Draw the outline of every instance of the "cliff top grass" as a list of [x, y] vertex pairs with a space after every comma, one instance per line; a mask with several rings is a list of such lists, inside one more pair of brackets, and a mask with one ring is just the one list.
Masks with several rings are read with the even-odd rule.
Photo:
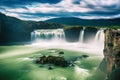
[[63, 28], [66, 29], [79, 28], [84, 28], [82, 27], [89, 28], [98, 28], [96, 29], [105, 28], [118, 29], [120, 29], [120, 25], [116, 26], [81, 26], [77, 25], [73, 26], [67, 25], [63, 25]]

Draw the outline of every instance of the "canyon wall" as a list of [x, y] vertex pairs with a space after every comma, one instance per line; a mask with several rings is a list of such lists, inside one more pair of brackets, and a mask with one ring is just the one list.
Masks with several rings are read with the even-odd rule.
[[105, 32], [105, 38], [104, 53], [104, 58], [101, 64], [100, 63], [100, 68], [106, 75], [106, 76], [105, 80], [120, 80], [120, 30], [110, 29], [106, 29]]
[[83, 28], [84, 27], [71, 27], [73, 28], [64, 29], [66, 41], [71, 42], [78, 42], [79, 40], [80, 33]]
[[64, 28], [65, 35], [66, 41], [71, 42], [78, 42], [80, 38], [82, 30], [83, 32], [83, 40], [85, 41], [82, 41], [86, 43], [90, 41], [89, 40], [93, 41], [95, 38], [95, 36], [97, 32], [99, 29], [96, 28], [92, 26], [90, 27], [77, 27], [65, 28], [67, 29]]

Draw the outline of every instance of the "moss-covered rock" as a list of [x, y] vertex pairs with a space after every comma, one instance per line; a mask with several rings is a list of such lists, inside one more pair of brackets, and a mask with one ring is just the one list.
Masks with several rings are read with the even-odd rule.
[[36, 63], [43, 64], [52, 64], [56, 66], [66, 67], [70, 64], [62, 57], [56, 56], [54, 56], [48, 55], [50, 56], [45, 57], [47, 56], [43, 56], [36, 59]]

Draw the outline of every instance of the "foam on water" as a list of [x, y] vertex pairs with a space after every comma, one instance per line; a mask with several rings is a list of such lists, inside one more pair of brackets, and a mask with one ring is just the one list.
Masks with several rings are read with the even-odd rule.
[[76, 76], [81, 76], [81, 80], [85, 80], [83, 79], [90, 75], [88, 70], [86, 69], [80, 68], [80, 67], [76, 65], [74, 69], [75, 69]]
[[[98, 30], [98, 32], [96, 34], [94, 41], [89, 43], [83, 43], [84, 29], [81, 31], [80, 37], [79, 40], [80, 38], [79, 42], [71, 42], [71, 43], [66, 41], [65, 39], [65, 36], [64, 31], [61, 29], [56, 29], [52, 30], [40, 30], [36, 31], [37, 34], [36, 35], [40, 34], [39, 35], [43, 34], [48, 36], [49, 33], [49, 35], [52, 34], [56, 35], [59, 37], [52, 36], [52, 39], [50, 40], [47, 38], [42, 39], [44, 38], [42, 37], [37, 37], [35, 41], [30, 45], [33, 46], [34, 46], [42, 48], [56, 48], [67, 49], [80, 51], [90, 53], [95, 53], [101, 55], [103, 55], [104, 43], [104, 30], [102, 29]], [[60, 35], [64, 36], [64, 37], [60, 37], [59, 35]]]

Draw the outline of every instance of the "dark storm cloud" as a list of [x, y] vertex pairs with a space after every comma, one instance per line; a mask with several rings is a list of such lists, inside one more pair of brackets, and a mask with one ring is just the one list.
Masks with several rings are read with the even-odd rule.
[[36, 2], [39, 3], [44, 3], [55, 4], [61, 2], [63, 0], [0, 0], [0, 6], [14, 7], [21, 7], [25, 5], [29, 5]]
[[84, 7], [96, 10], [107, 10], [105, 9], [110, 10], [120, 10], [120, 6], [119, 5], [120, 3], [116, 4], [114, 4], [108, 5], [110, 6], [103, 4], [105, 5], [100, 5], [100, 3], [96, 5], [90, 4], [89, 2], [85, 2], [86, 6]]
[[112, 12], [104, 12], [98, 11], [94, 11], [93, 12], [89, 12], [85, 13], [88, 15], [101, 16], [110, 16], [119, 15], [120, 11]]
[[82, 0], [74, 0], [73, 3], [74, 4], [80, 4], [80, 1]]
[[[120, 17], [120, 0], [0, 0], [0, 12], [2, 12], [10, 16], [15, 16], [15, 17], [28, 20], [31, 19], [37, 20], [41, 18], [50, 17], [77, 17], [89, 19], [92, 18], [90, 19], [96, 18], [94, 19], [105, 18], [109, 18]], [[46, 3], [48, 4], [45, 4]]]
[[[23, 17], [27, 17], [25, 18], [34, 17], [47, 17], [45, 16], [52, 17], [67, 17], [80, 16], [86, 16], [88, 14], [84, 14], [79, 12], [64, 12], [60, 11], [62, 12], [56, 12], [42, 13], [25, 13], [19, 14]], [[23, 15], [27, 15], [28, 16], [23, 16]]]
[[[117, 15], [119, 15], [120, 11], [113, 12], [115, 11], [111, 12], [103, 12], [99, 11], [87, 12], [83, 13], [77, 12], [64, 12], [60, 11], [62, 12], [56, 12], [42, 13], [23, 13], [22, 12], [21, 17], [30, 18], [35, 17], [33, 18], [40, 17], [47, 17], [45, 16], [52, 17], [70, 17], [83, 16], [83, 17], [86, 16], [94, 16], [92, 15], [97, 16], [99, 17], [100, 16], [106, 17], [105, 16], [107, 17]], [[27, 16], [24, 16], [25, 15]]]

